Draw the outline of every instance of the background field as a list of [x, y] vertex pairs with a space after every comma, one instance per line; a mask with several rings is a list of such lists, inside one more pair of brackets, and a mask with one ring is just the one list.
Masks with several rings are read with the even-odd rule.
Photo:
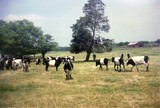
[[[16, 71], [0, 71], [0, 107], [22, 107], [61, 108], [108, 108], [112, 107], [117, 108], [160, 108], [160, 48], [140, 48], [120, 49], [116, 48], [118, 49], [113, 49], [113, 51], [100, 54], [96, 54], [97, 58], [106, 57], [110, 59], [114, 56], [119, 56], [123, 53], [125, 55], [125, 59], [128, 52], [133, 56], [138, 55], [148, 55], [150, 58], [150, 71], [145, 73], [145, 66], [143, 65], [139, 66], [140, 72], [136, 72], [136, 68], [133, 69], [133, 72], [130, 71], [131, 66], [126, 67], [126, 72], [115, 72], [113, 68], [113, 64], [110, 60], [109, 66], [109, 70], [107, 72], [105, 69], [101, 70], [95, 66], [95, 62], [92, 61], [88, 62], [83, 62], [85, 57], [86, 53], [83, 53], [75, 55], [68, 52], [51, 52], [46, 55], [59, 56], [74, 55], [76, 59], [74, 63], [74, 69], [72, 73], [74, 80], [65, 81], [65, 75], [63, 69], [63, 64], [60, 65], [58, 73], [55, 70], [55, 68], [49, 68], [48, 72], [45, 71], [45, 66], [41, 65], [35, 65], [35, 62], [32, 62], [30, 68], [30, 72], [24, 72], [20, 69]], [[90, 59], [92, 60], [92, 54]]]

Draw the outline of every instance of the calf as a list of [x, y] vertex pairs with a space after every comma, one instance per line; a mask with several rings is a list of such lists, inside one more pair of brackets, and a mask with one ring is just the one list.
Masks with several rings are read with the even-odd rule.
[[148, 60], [149, 62], [149, 57], [147, 56], [137, 56], [131, 57], [129, 56], [131, 55], [127, 54], [128, 57], [127, 66], [130, 65], [132, 65], [131, 72], [134, 66], [136, 66], [137, 70], [138, 71], [139, 71], [138, 66], [139, 65], [140, 65], [144, 64], [146, 67], [146, 71], [149, 71], [149, 65]]
[[64, 69], [66, 76], [66, 80], [73, 79], [71, 75], [71, 71], [73, 70], [73, 64], [71, 60], [66, 58], [65, 60], [64, 58]]
[[108, 59], [106, 58], [102, 58], [96, 61], [96, 66], [100, 65], [99, 69], [103, 69], [102, 66], [103, 65], [107, 66], [106, 67], [106, 70], [108, 70]]
[[[121, 54], [121, 57], [112, 57], [112, 62], [114, 62], [114, 68], [116, 71], [123, 71], [121, 69], [121, 65], [123, 65], [123, 68], [125, 72], [125, 67], [124, 63], [123, 54]], [[117, 67], [117, 68], [116, 69], [116, 67]], [[120, 66], [120, 69], [119, 68]], [[118, 69], [119, 69], [119, 70], [118, 70]]]

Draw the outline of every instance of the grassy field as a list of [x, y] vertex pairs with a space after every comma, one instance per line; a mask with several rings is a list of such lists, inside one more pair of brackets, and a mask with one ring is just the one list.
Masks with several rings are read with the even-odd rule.
[[[140, 72], [136, 72], [136, 68], [134, 68], [132, 72], [130, 70], [131, 66], [126, 67], [126, 72], [115, 72], [113, 68], [113, 64], [111, 61], [109, 64], [109, 70], [107, 71], [104, 69], [99, 71], [99, 67], [96, 67], [94, 62], [83, 62], [85, 57], [86, 53], [83, 53], [75, 55], [68, 52], [51, 52], [46, 55], [59, 56], [74, 55], [76, 59], [74, 63], [74, 69], [72, 73], [74, 80], [65, 80], [65, 75], [63, 69], [63, 64], [60, 65], [58, 73], [55, 70], [55, 68], [49, 68], [48, 72], [45, 71], [45, 67], [41, 64], [36, 66], [34, 61], [32, 62], [30, 68], [30, 72], [24, 72], [20, 69], [16, 71], [0, 71], [0, 108], [12, 107], [19, 108], [25, 107], [50, 108], [113, 108], [160, 108], [160, 48], [138, 48], [136, 49], [113, 49], [113, 51], [100, 54], [96, 54], [97, 58], [106, 57], [110, 59], [113, 56], [120, 56], [122, 52], [125, 56], [125, 60], [128, 52], [133, 56], [140, 55], [148, 55], [150, 58], [150, 71], [145, 73], [145, 66], [143, 65], [139, 66]], [[90, 59], [92, 60], [92, 55]]]

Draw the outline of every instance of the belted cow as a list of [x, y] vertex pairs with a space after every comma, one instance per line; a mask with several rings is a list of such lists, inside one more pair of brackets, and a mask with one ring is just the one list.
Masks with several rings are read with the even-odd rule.
[[137, 69], [137, 71], [139, 71], [138, 66], [139, 65], [140, 65], [144, 64], [146, 67], [146, 71], [149, 71], [149, 62], [148, 64], [149, 60], [149, 57], [147, 56], [138, 56], [130, 57], [130, 54], [127, 54], [128, 59], [127, 63], [127, 67], [128, 65], [132, 65], [131, 71], [134, 67], [135, 65]]
[[106, 70], [108, 70], [108, 59], [106, 58], [102, 58], [96, 61], [96, 66], [100, 65], [99, 69], [103, 69], [102, 66], [103, 65], [107, 66], [106, 67]]
[[50, 66], [51, 67], [56, 67], [56, 71], [58, 71], [58, 67], [59, 67], [62, 61], [62, 58], [60, 57], [55, 58], [51, 58], [47, 57], [48, 58], [44, 60], [46, 67], [46, 71], [48, 71], [48, 67]]
[[[121, 54], [121, 57], [112, 57], [112, 61], [114, 64], [114, 69], [117, 71], [121, 71], [121, 65], [122, 65], [125, 72], [125, 67], [124, 63], [123, 54]], [[120, 66], [120, 70], [119, 68]]]

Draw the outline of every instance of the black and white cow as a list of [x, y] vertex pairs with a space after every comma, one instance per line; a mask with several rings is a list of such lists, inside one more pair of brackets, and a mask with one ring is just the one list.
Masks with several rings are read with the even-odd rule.
[[147, 56], [138, 56], [130, 57], [130, 54], [127, 54], [128, 57], [127, 66], [130, 65], [132, 65], [131, 72], [134, 66], [136, 66], [137, 70], [138, 71], [139, 71], [138, 66], [139, 65], [140, 65], [144, 64], [146, 67], [146, 71], [149, 71], [149, 62], [148, 64], [149, 60], [149, 57]]
[[19, 68], [22, 68], [23, 64], [22, 66], [22, 59], [17, 59], [13, 58], [12, 63], [12, 69], [15, 70]]
[[60, 57], [52, 58], [46, 57], [48, 58], [44, 60], [46, 67], [46, 71], [48, 71], [48, 67], [50, 66], [51, 67], [56, 67], [56, 71], [58, 71], [58, 67], [59, 67], [62, 61], [62, 58]]
[[25, 72], [29, 72], [29, 61], [26, 59], [24, 59], [23, 62], [22, 66], [23, 64], [23, 71]]
[[[121, 65], [122, 65], [125, 72], [125, 67], [124, 63], [123, 54], [121, 54], [121, 57], [112, 57], [112, 61], [114, 64], [114, 69], [117, 71], [123, 71], [121, 69]], [[120, 66], [120, 70], [119, 68]]]
[[64, 60], [66, 59], [70, 59], [71, 61], [75, 61], [75, 57], [73, 56], [66, 56], [61, 58]]
[[18, 59], [10, 57], [9, 57], [5, 59], [5, 66], [7, 70], [11, 69], [15, 70], [19, 68], [22, 68], [22, 59]]
[[31, 62], [31, 58], [28, 56], [23, 56], [22, 59], [22, 63], [24, 60], [30, 64]]
[[107, 66], [106, 67], [106, 70], [108, 70], [108, 59], [106, 58], [102, 58], [98, 60], [96, 60], [96, 66], [100, 65], [99, 69], [103, 69], [102, 66], [103, 65]]
[[12, 67], [12, 63], [13, 59], [11, 58], [6, 58], [5, 61], [5, 65], [7, 70], [12, 69], [14, 69]]
[[36, 65], [39, 65], [41, 63], [41, 59], [39, 58], [37, 58], [36, 61]]
[[67, 58], [65, 58], [64, 61], [64, 69], [66, 76], [66, 80], [73, 79], [71, 75], [72, 72], [71, 72], [73, 69], [73, 64], [71, 60]]

